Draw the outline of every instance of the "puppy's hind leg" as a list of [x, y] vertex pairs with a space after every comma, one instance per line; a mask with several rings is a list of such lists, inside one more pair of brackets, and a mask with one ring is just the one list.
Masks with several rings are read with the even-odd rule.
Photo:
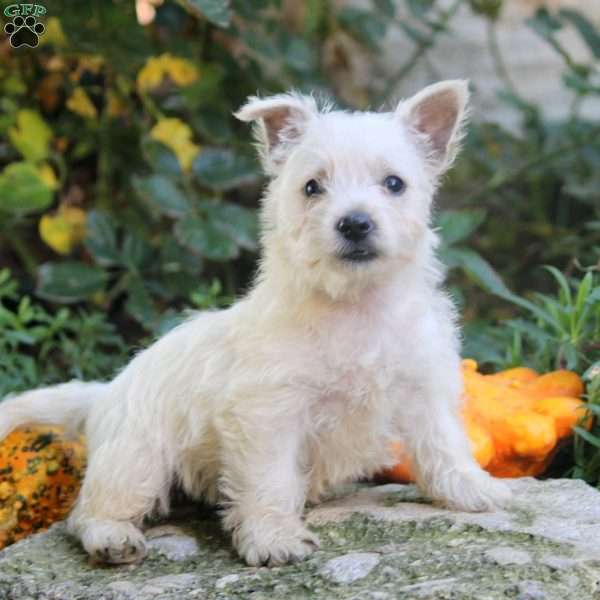
[[134, 444], [131, 439], [118, 439], [106, 442], [92, 452], [80, 494], [67, 523], [69, 532], [79, 538], [86, 551], [95, 562], [115, 564], [137, 562], [144, 558], [146, 552], [145, 537], [139, 528], [146, 516], [158, 509], [162, 512], [168, 511], [168, 494], [170, 479], [159, 454], [147, 443]]

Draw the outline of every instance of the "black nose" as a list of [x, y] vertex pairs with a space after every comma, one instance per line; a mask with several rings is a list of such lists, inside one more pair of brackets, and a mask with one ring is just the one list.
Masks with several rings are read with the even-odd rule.
[[365, 213], [356, 211], [349, 213], [340, 219], [336, 226], [336, 228], [342, 235], [345, 239], [354, 242], [358, 242], [365, 239], [374, 228], [374, 224], [370, 217]]

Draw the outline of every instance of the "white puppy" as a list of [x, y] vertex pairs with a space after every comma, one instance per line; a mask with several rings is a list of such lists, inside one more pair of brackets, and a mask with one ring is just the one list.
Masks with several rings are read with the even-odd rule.
[[312, 98], [288, 93], [264, 99], [252, 98], [237, 114], [238, 119], [254, 122], [264, 168], [271, 178], [262, 206], [264, 253], [255, 285], [247, 296], [226, 310], [198, 314], [137, 355], [114, 380], [108, 383], [73, 382], [16, 396], [0, 403], [0, 438], [23, 423], [55, 423], [85, 430], [90, 458], [81, 493], [67, 524], [93, 558], [112, 563], [135, 561], [144, 556], [143, 520], [150, 513], [167, 513], [170, 487], [179, 483], [190, 495], [223, 505], [225, 525], [239, 554], [251, 565], [284, 563], [306, 557], [319, 543], [302, 522], [303, 506], [340, 482], [369, 476], [389, 463], [390, 441], [403, 439], [422, 492], [455, 509], [481, 511], [505, 503], [510, 495], [507, 486], [481, 470], [472, 457], [458, 413], [461, 390], [458, 343], [452, 304], [440, 288], [441, 269], [435, 257], [436, 236], [430, 227], [431, 200], [441, 175], [454, 159], [468, 95], [466, 82], [450, 81], [432, 85], [388, 113], [355, 113], [318, 109]]

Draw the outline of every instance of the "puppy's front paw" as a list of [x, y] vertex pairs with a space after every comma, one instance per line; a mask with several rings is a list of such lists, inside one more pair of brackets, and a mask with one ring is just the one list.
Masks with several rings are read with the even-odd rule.
[[243, 523], [233, 532], [233, 543], [241, 557], [251, 566], [267, 565], [271, 567], [299, 561], [304, 559], [314, 552], [319, 546], [319, 538], [298, 521], [274, 522], [270, 519], [257, 519], [253, 524]]
[[145, 538], [141, 531], [129, 522], [91, 520], [86, 526], [81, 537], [82, 544], [94, 562], [113, 564], [120, 564], [138, 562], [142, 560], [146, 554]]
[[478, 469], [464, 471], [452, 471], [437, 481], [432, 496], [450, 509], [472, 512], [482, 512], [502, 508], [508, 504], [512, 497], [512, 493], [508, 485], [504, 482], [491, 476], [485, 471]]

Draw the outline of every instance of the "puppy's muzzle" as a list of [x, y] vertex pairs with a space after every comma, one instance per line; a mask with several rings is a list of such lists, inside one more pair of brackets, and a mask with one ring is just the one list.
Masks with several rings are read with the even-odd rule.
[[377, 254], [371, 242], [372, 233], [375, 229], [375, 224], [369, 215], [363, 212], [357, 211], [352, 211], [340, 219], [336, 225], [336, 229], [345, 241], [343, 249], [340, 255], [340, 258], [351, 261], [367, 261], [375, 258]]

